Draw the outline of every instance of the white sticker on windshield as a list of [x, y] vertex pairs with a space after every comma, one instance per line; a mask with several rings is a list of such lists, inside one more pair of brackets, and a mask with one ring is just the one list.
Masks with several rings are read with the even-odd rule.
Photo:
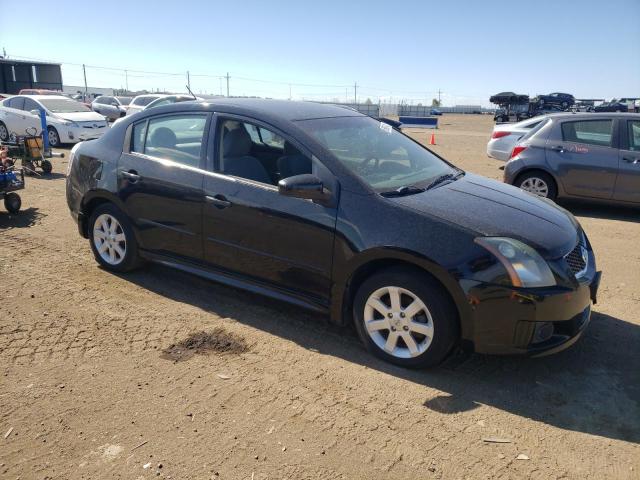
[[391, 134], [392, 132], [392, 128], [389, 124], [382, 122], [380, 122], [380, 129], [387, 133], [387, 134]]

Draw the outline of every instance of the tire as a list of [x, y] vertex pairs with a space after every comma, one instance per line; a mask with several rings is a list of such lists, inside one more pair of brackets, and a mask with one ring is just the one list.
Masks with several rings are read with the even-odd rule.
[[0, 121], [0, 140], [5, 142], [9, 140], [10, 136], [8, 129], [4, 123]]
[[41, 164], [41, 166], [43, 173], [48, 175], [51, 174], [52, 170], [52, 163], [48, 160], [43, 160]]
[[133, 270], [139, 267], [141, 262], [138, 252], [137, 241], [130, 222], [127, 216], [113, 204], [107, 203], [97, 207], [90, 216], [88, 226], [89, 242], [96, 261], [105, 269], [116, 272], [125, 272]]
[[59, 135], [57, 131], [54, 127], [50, 126], [47, 129], [49, 144], [50, 147], [59, 147], [61, 144]]
[[547, 173], [540, 171], [530, 171], [532, 172], [527, 172], [518, 177], [514, 183], [515, 186], [529, 192], [555, 201], [557, 197], [557, 187], [554, 179]]
[[4, 204], [7, 211], [12, 214], [16, 214], [20, 211], [21, 205], [21, 198], [18, 194], [14, 192], [9, 192], [4, 197]]
[[[355, 296], [353, 304], [353, 316], [359, 337], [369, 351], [378, 357], [391, 363], [404, 367], [419, 368], [437, 365], [447, 356], [459, 338], [459, 330], [456, 309], [442, 287], [430, 276], [416, 269], [401, 267], [393, 267], [372, 275], [362, 283]], [[391, 296], [398, 291], [398, 301], [392, 303]], [[415, 304], [415, 315], [408, 311]], [[395, 343], [391, 338], [394, 334]]]

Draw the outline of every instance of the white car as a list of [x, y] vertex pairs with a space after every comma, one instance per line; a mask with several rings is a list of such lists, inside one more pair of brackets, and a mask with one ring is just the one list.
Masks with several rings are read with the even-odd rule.
[[0, 140], [7, 141], [13, 135], [19, 136], [28, 135], [40, 135], [42, 131], [40, 115], [41, 110], [45, 110], [46, 116], [48, 138], [50, 146], [57, 147], [64, 143], [75, 143], [86, 140], [98, 138], [108, 130], [108, 124], [104, 117], [94, 112], [85, 105], [61, 95], [17, 95], [4, 100], [0, 104]]
[[517, 123], [511, 123], [495, 124], [491, 138], [487, 145], [487, 155], [495, 159], [503, 161], [508, 161], [511, 155], [513, 149], [519, 139], [542, 122], [547, 116], [539, 116], [521, 121]]
[[127, 110], [126, 115], [130, 115], [138, 112], [142, 110], [150, 103], [157, 99], [162, 98], [169, 96], [168, 94], [145, 94], [134, 97], [130, 103]]

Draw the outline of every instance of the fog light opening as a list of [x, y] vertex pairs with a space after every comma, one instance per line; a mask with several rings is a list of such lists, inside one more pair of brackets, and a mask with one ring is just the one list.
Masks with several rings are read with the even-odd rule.
[[551, 338], [554, 332], [554, 326], [552, 322], [541, 322], [536, 324], [532, 340], [532, 343], [535, 344], [543, 342]]

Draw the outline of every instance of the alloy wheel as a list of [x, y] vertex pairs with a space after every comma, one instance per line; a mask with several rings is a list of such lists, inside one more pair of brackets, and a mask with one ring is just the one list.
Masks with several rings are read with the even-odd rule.
[[49, 129], [48, 133], [48, 137], [49, 143], [52, 146], [58, 146], [59, 144], [59, 137], [57, 133], [54, 129]]
[[432, 343], [434, 332], [434, 325], [431, 314], [423, 301], [414, 293], [406, 289], [393, 286], [386, 286], [378, 289], [369, 295], [364, 308], [364, 324], [367, 333], [376, 345], [386, 353], [398, 358], [411, 358], [419, 356], [427, 350]]
[[102, 259], [110, 265], [116, 266], [124, 260], [127, 246], [126, 241], [126, 236], [122, 227], [115, 217], [106, 213], [97, 217], [93, 230], [93, 240], [96, 250]]
[[5, 141], [9, 140], [9, 133], [6, 126], [2, 123], [0, 123], [0, 140]]
[[547, 184], [543, 179], [536, 177], [531, 177], [524, 180], [520, 186], [520, 188], [524, 190], [542, 197], [548, 197], [549, 193], [549, 188]]

